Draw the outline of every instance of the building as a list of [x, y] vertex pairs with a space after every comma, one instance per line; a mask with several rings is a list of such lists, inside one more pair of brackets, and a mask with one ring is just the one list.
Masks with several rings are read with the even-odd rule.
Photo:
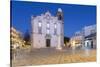
[[85, 37], [85, 47], [90, 48], [96, 48], [96, 33], [94, 33], [90, 35]]
[[77, 47], [81, 47], [85, 48], [83, 47], [88, 48], [96, 48], [96, 25], [89, 25], [91, 26], [86, 26], [79, 31], [74, 34], [74, 36], [72, 36], [70, 41], [71, 45], [71, 47], [75, 48]]
[[82, 45], [82, 38], [83, 40], [82, 32], [81, 31], [77, 31], [74, 35], [74, 36], [71, 37], [70, 42], [72, 49], [74, 47], [75, 48], [83, 46]]
[[87, 48], [96, 48], [96, 25], [89, 25], [91, 26], [87, 26], [83, 28], [84, 34], [84, 47]]
[[82, 30], [84, 34], [84, 36], [88, 36], [94, 33], [96, 33], [96, 25], [91, 25], [89, 26], [85, 26]]
[[64, 44], [64, 35], [63, 28], [64, 30], [63, 25], [64, 25], [63, 18], [63, 13], [61, 8], [58, 8], [58, 10], [56, 14], [56, 16], [50, 15], [52, 14], [48, 11], [43, 14], [42, 14], [38, 16], [33, 16], [31, 17], [32, 31], [32, 40], [31, 38], [32, 42], [32, 48], [41, 48], [54, 47], [60, 49], [61, 49], [61, 48]]
[[22, 37], [21, 38], [21, 33], [18, 31], [13, 27], [11, 27], [10, 32], [10, 43], [11, 49], [22, 48], [20, 47], [24, 46], [24, 41]]

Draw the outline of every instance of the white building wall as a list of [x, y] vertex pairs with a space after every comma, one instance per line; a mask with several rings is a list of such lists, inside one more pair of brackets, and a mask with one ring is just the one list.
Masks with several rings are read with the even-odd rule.
[[92, 26], [88, 26], [84, 27], [84, 35], [87, 36], [94, 32], [95, 34], [96, 30], [96, 25], [90, 25]]
[[53, 47], [57, 47], [58, 43], [58, 37], [53, 35], [51, 39], [51, 46]]
[[[50, 24], [50, 33], [51, 37], [50, 42], [50, 47], [57, 47], [62, 45], [61, 42], [61, 22], [60, 24], [57, 18], [58, 17], [51, 16], [51, 13], [50, 15], [47, 11], [47, 13], [43, 14], [40, 16], [34, 17], [32, 20], [32, 33], [33, 31], [32, 36], [32, 47], [35, 48], [46, 48], [46, 38], [45, 37], [47, 33], [47, 28], [46, 30], [47, 24], [48, 21]], [[41, 20], [42, 24], [42, 34], [39, 34], [38, 31], [38, 21]], [[57, 25], [57, 33], [58, 34], [54, 35], [54, 23], [58, 24]], [[49, 14], [50, 18], [50, 20], [46, 19], [46, 15]], [[45, 17], [45, 18], [44, 19], [44, 17]]]
[[[73, 37], [72, 36], [70, 41], [72, 45], [74, 44], [73, 41], [78, 40], [82, 41], [82, 45], [83, 47], [88, 45], [87, 44], [88, 41], [90, 45], [91, 44], [89, 40], [85, 41], [85, 37], [92, 34], [92, 33], [96, 33], [96, 25], [91, 25], [89, 26], [85, 26], [82, 30], [82, 31], [78, 32], [80, 31], [78, 31], [74, 34], [81, 34], [77, 36], [75, 35]], [[93, 41], [93, 43], [94, 43], [94, 42]]]

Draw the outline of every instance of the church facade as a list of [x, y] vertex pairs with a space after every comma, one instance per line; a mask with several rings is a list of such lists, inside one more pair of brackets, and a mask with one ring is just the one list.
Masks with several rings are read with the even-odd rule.
[[31, 39], [32, 45], [31, 43], [32, 48], [43, 48], [54, 47], [58, 49], [62, 49], [61, 48], [64, 44], [64, 26], [63, 17], [63, 13], [61, 8], [58, 8], [58, 10], [56, 14], [56, 16], [50, 15], [52, 14], [48, 11], [43, 14], [39, 15], [34, 17], [34, 16], [31, 17], [31, 21], [32, 29]]

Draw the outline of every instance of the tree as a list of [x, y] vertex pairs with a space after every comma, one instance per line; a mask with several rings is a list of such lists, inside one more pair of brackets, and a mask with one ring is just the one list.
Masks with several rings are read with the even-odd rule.
[[24, 35], [25, 46], [26, 45], [31, 45], [31, 39], [29, 31], [26, 31]]
[[66, 42], [69, 42], [70, 38], [65, 36], [64, 37], [64, 42], [66, 45]]

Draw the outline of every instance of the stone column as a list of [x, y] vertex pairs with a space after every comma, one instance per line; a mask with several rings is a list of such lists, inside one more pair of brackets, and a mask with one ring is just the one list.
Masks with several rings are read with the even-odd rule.
[[56, 48], [57, 49], [61, 49], [59, 50], [63, 49], [61, 47], [61, 36], [59, 34], [58, 39], [58, 44]]
[[31, 16], [31, 46], [30, 51], [34, 50], [33, 49], [33, 40], [34, 34], [33, 36], [34, 32], [33, 30], [35, 29], [33, 29], [34, 21], [33, 23], [34, 17], [35, 16]]

